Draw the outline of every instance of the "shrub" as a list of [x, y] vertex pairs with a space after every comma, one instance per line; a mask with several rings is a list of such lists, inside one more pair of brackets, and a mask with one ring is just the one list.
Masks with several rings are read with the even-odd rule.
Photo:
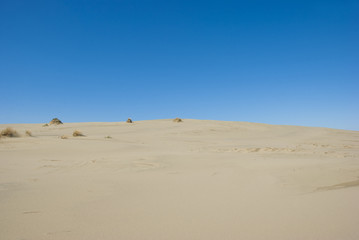
[[53, 118], [50, 122], [49, 124], [52, 125], [56, 125], [63, 124], [62, 121], [61, 121], [57, 118]]
[[47, 124], [42, 125], [42, 127], [48, 127], [50, 125], [46, 123]]
[[1, 131], [1, 136], [8, 137], [19, 137], [19, 134], [13, 129], [9, 127]]
[[26, 130], [25, 132], [26, 136], [32, 137], [33, 136], [31, 131], [30, 130]]
[[63, 139], [67, 139], [69, 138], [65, 135], [63, 135], [59, 138]]
[[177, 122], [183, 122], [181, 118], [176, 118], [172, 121]]
[[129, 123], [133, 123], [132, 119], [128, 118], [126, 122]]
[[73, 132], [73, 136], [76, 137], [80, 136], [84, 136], [85, 135], [81, 132], [77, 130], [76, 130]]

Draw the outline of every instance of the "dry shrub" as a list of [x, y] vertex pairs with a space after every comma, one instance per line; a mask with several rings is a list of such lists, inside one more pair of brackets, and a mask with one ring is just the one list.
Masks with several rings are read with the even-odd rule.
[[47, 124], [42, 125], [42, 127], [48, 127], [50, 125], [46, 123]]
[[32, 137], [33, 136], [31, 131], [30, 130], [26, 130], [25, 132], [26, 136]]
[[49, 124], [52, 125], [56, 125], [63, 124], [62, 121], [61, 121], [57, 118], [53, 118], [50, 122]]
[[0, 135], [6, 137], [19, 137], [19, 134], [13, 129], [9, 127], [7, 128], [3, 130], [2, 130]]
[[73, 136], [76, 137], [81, 136], [85, 136], [83, 133], [77, 130], [76, 129], [73, 133]]
[[69, 138], [65, 135], [63, 135], [59, 138], [63, 139], [67, 139]]
[[107, 139], [111, 139], [113, 137], [109, 136], [104, 137]]
[[183, 122], [181, 118], [176, 118], [172, 121], [175, 122]]
[[133, 123], [132, 119], [130, 118], [128, 118], [126, 122], [129, 123]]

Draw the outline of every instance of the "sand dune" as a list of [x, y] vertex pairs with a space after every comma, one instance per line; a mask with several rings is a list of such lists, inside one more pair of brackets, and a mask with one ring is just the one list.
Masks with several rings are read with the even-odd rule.
[[[359, 239], [359, 132], [332, 129], [273, 125], [242, 122], [209, 121], [184, 119], [180, 124], [169, 120], [160, 120], [111, 123], [67, 123], [44, 127], [40, 124], [1, 124], [0, 130], [10, 126], [22, 136], [12, 138], [0, 137], [0, 240], [30, 239], [36, 240], [47, 239], [139, 239], [173, 240], [192, 239], [244, 239], [248, 240], [273, 239], [307, 240], [314, 239]], [[74, 130], [80, 130], [84, 137], [72, 137]], [[31, 137], [25, 135], [25, 131], [31, 131]]]

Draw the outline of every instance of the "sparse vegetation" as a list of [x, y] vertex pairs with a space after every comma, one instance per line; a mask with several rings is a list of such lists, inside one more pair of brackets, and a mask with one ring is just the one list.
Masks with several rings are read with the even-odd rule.
[[42, 127], [48, 127], [50, 125], [46, 123], [47, 124], [42, 125]]
[[57, 118], [53, 118], [50, 122], [49, 124], [52, 125], [56, 125], [63, 124], [62, 121], [61, 121]]
[[30, 130], [26, 130], [25, 132], [26, 136], [32, 137], [33, 136], [31, 131]]
[[107, 139], [111, 139], [113, 137], [109, 136], [104, 137]]
[[128, 118], [126, 122], [129, 123], [133, 123], [132, 119], [130, 118]]
[[59, 138], [63, 139], [67, 139], [69, 138], [65, 135], [63, 135]]
[[180, 118], [176, 118], [172, 121], [175, 122], [182, 122], [184, 121]]
[[74, 137], [85, 136], [83, 133], [77, 130], [76, 129], [73, 133], [73, 135]]
[[7, 128], [3, 130], [2, 130], [0, 135], [6, 137], [19, 137], [19, 134], [13, 129], [9, 127]]

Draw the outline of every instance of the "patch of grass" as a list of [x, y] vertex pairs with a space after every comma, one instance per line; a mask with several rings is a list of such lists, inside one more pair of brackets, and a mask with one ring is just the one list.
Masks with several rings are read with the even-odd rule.
[[63, 139], [67, 139], [69, 138], [65, 135], [63, 135], [59, 138]]
[[6, 137], [19, 137], [19, 134], [13, 129], [9, 127], [7, 128], [3, 130], [2, 130], [0, 135]]
[[105, 136], [106, 139], [112, 139], [112, 137], [110, 136]]
[[176, 118], [172, 121], [175, 122], [182, 122], [184, 121], [180, 118]]
[[26, 136], [32, 137], [33, 136], [31, 131], [30, 130], [26, 130], [25, 132]]
[[130, 118], [128, 118], [126, 122], [129, 123], [133, 123], [132, 119]]
[[50, 125], [46, 123], [47, 124], [42, 125], [42, 127], [48, 127]]
[[85, 136], [83, 133], [77, 130], [76, 129], [73, 133], [73, 135], [74, 137]]

